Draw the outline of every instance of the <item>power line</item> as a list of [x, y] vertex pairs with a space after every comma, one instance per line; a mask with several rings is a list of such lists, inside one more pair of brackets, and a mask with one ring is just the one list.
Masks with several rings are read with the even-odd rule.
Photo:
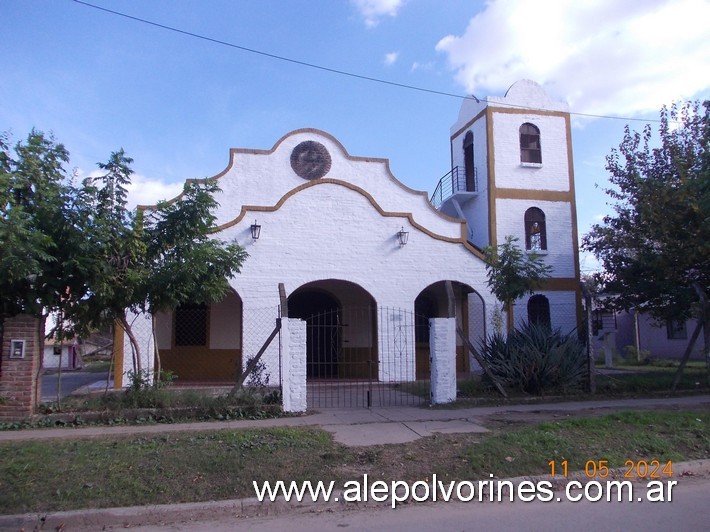
[[[80, 0], [71, 0], [83, 6], [91, 8], [165, 30], [246, 52], [293, 64], [323, 71], [330, 73], [406, 89], [465, 100], [473, 99], [479, 102], [480, 100], [473, 95], [469, 96], [440, 91], [391, 81], [332, 68], [254, 49], [163, 24], [99, 6]], [[597, 118], [629, 121], [652, 122], [661, 122], [661, 119], [649, 119], [575, 112], [569, 112], [570, 115], [592, 118]], [[508, 106], [525, 109], [535, 110], [536, 108], [495, 101], [495, 105]]]

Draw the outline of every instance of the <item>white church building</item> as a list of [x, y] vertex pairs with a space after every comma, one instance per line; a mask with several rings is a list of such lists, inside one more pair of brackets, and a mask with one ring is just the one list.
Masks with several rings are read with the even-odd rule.
[[[305, 375], [308, 384], [339, 381], [399, 384], [442, 377], [431, 344], [438, 341], [429, 328], [431, 318], [449, 318], [448, 339], [453, 378], [479, 368], [464, 344], [467, 338], [475, 347], [492, 331], [500, 305], [488, 288], [482, 248], [514, 235], [525, 250], [542, 254], [554, 272], [539, 292], [516, 303], [515, 318], [518, 324], [525, 320], [544, 321], [569, 333], [577, 327], [580, 306], [578, 252], [570, 121], [568, 105], [552, 100], [538, 84], [520, 80], [502, 97], [465, 100], [451, 132], [451, 170], [431, 194], [410, 189], [392, 175], [387, 159], [352, 154], [330, 133], [306, 128], [287, 133], [269, 149], [231, 149], [229, 166], [214, 178], [220, 184], [217, 238], [237, 241], [249, 254], [239, 274], [229, 280], [232, 290], [222, 301], [211, 305], [185, 305], [172, 313], [157, 315], [156, 341], [151, 337], [150, 316], [138, 316], [134, 325], [144, 356], [143, 367], [153, 367], [157, 343], [161, 367], [175, 373], [178, 383], [231, 383], [249, 360], [264, 348], [262, 373], [285, 390], [293, 372]], [[128, 341], [117, 334], [115, 386], [125, 386], [132, 363]], [[278, 319], [283, 327], [274, 342], [266, 343]]]

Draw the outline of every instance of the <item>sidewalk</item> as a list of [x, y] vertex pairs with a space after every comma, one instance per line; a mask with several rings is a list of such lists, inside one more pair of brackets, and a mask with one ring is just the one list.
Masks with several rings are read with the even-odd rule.
[[[0, 432], [0, 442], [60, 438], [81, 438], [138, 434], [293, 426], [319, 426], [334, 434], [335, 440], [349, 446], [357, 446], [407, 442], [436, 433], [456, 433], [486, 431], [484, 425], [488, 416], [500, 416], [521, 419], [553, 419], [576, 415], [601, 415], [627, 410], [640, 410], [658, 408], [710, 408], [710, 395], [672, 398], [609, 400], [476, 407], [459, 409], [424, 408], [337, 409], [327, 410], [297, 417], [257, 420], [171, 424], [159, 424], [148, 426], [97, 426]], [[286, 512], [304, 513], [335, 511], [346, 507], [321, 501], [315, 502], [258, 501], [254, 498], [245, 499], [118, 508], [90, 509], [49, 513], [0, 516], [0, 530], [40, 529], [75, 530], [101, 530], [142, 527], [164, 530], [189, 530], [193, 525], [220, 518], [234, 526], [244, 525], [246, 517], [277, 515]], [[710, 460], [697, 460], [674, 465], [680, 476], [692, 481], [710, 477]]]
[[494, 415], [559, 417], [582, 412], [600, 415], [630, 409], [674, 408], [701, 407], [710, 409], [710, 395], [667, 398], [619, 399], [538, 404], [518, 404], [464, 408], [415, 408], [411, 407], [360, 409], [327, 409], [301, 416], [259, 420], [216, 421], [149, 425], [94, 426], [50, 429], [36, 429], [16, 431], [0, 431], [0, 442], [61, 438], [76, 438], [133, 434], [154, 434], [193, 431], [227, 430], [267, 427], [302, 426], [319, 426], [333, 434], [336, 441], [348, 446], [361, 446], [404, 443], [436, 433], [452, 433], [485, 432], [484, 419]]

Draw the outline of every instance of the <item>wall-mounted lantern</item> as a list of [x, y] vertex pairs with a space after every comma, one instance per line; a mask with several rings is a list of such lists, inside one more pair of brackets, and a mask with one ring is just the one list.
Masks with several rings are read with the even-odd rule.
[[404, 231], [403, 226], [402, 228], [397, 234], [400, 246], [402, 246], [406, 245], [408, 241], [408, 237], [409, 233], [406, 231]]
[[255, 220], [254, 224], [250, 225], [251, 231], [251, 235], [253, 239], [254, 240], [258, 240], [260, 236], [261, 229], [261, 225], [258, 225]]

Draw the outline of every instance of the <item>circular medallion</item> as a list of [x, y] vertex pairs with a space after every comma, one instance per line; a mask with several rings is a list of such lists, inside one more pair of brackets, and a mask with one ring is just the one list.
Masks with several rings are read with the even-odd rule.
[[327, 174], [331, 167], [331, 158], [325, 146], [315, 141], [304, 141], [297, 145], [292, 152], [290, 159], [291, 167], [298, 176], [304, 179], [311, 180], [320, 178]]

